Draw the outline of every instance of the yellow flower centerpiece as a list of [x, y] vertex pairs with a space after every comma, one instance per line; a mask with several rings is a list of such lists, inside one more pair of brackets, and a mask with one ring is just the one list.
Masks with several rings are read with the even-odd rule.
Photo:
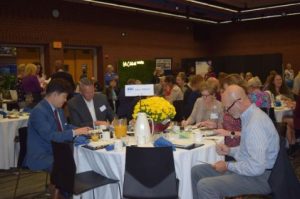
[[144, 99], [141, 100], [135, 105], [133, 114], [133, 118], [136, 119], [139, 112], [145, 112], [151, 119], [152, 117], [154, 124], [155, 122], [154, 129], [155, 132], [164, 130], [163, 128], [167, 128], [169, 121], [175, 117], [176, 113], [174, 106], [169, 102], [163, 98], [155, 96], [156, 97], [151, 97]]

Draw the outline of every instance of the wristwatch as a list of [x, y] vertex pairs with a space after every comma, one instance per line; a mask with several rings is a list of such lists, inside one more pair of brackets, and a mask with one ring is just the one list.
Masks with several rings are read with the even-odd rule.
[[232, 140], [236, 134], [235, 135], [235, 131], [231, 131], [230, 136]]

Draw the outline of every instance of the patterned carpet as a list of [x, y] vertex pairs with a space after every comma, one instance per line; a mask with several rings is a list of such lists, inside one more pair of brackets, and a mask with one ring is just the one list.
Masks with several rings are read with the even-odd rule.
[[[17, 199], [50, 199], [49, 195], [46, 194], [45, 189], [45, 183], [46, 175], [45, 173], [37, 172], [34, 173], [26, 171], [22, 173], [17, 194]], [[7, 171], [0, 170], [0, 199], [12, 199], [16, 182], [17, 176], [17, 172], [16, 168], [11, 170]], [[300, 150], [298, 150], [295, 157], [291, 162], [294, 168], [297, 175], [298, 179], [300, 179]], [[247, 196], [242, 199], [263, 199], [268, 197], [252, 196]]]

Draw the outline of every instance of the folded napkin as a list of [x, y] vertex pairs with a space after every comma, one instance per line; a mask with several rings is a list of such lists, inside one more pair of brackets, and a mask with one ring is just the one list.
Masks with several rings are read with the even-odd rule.
[[106, 151], [110, 151], [114, 150], [114, 144], [111, 144], [105, 147]]
[[90, 142], [88, 138], [85, 136], [77, 136], [76, 138], [75, 136], [74, 142], [75, 146], [83, 145], [84, 144], [88, 144]]
[[154, 146], [157, 147], [172, 147], [174, 152], [176, 149], [174, 144], [163, 137], [159, 137], [156, 141], [155, 139]]
[[0, 114], [3, 115], [4, 119], [7, 115], [7, 113], [3, 111], [0, 111]]
[[[114, 144], [109, 144], [111, 145], [108, 145], [105, 147], [106, 151], [110, 151], [114, 150]], [[126, 147], [126, 145], [123, 141], [123, 147]]]

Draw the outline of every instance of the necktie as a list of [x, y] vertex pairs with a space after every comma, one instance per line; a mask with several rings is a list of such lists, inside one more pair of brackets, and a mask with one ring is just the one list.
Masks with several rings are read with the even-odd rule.
[[54, 113], [55, 118], [57, 125], [57, 127], [58, 131], [62, 131], [62, 127], [59, 119], [57, 110], [55, 108]]

